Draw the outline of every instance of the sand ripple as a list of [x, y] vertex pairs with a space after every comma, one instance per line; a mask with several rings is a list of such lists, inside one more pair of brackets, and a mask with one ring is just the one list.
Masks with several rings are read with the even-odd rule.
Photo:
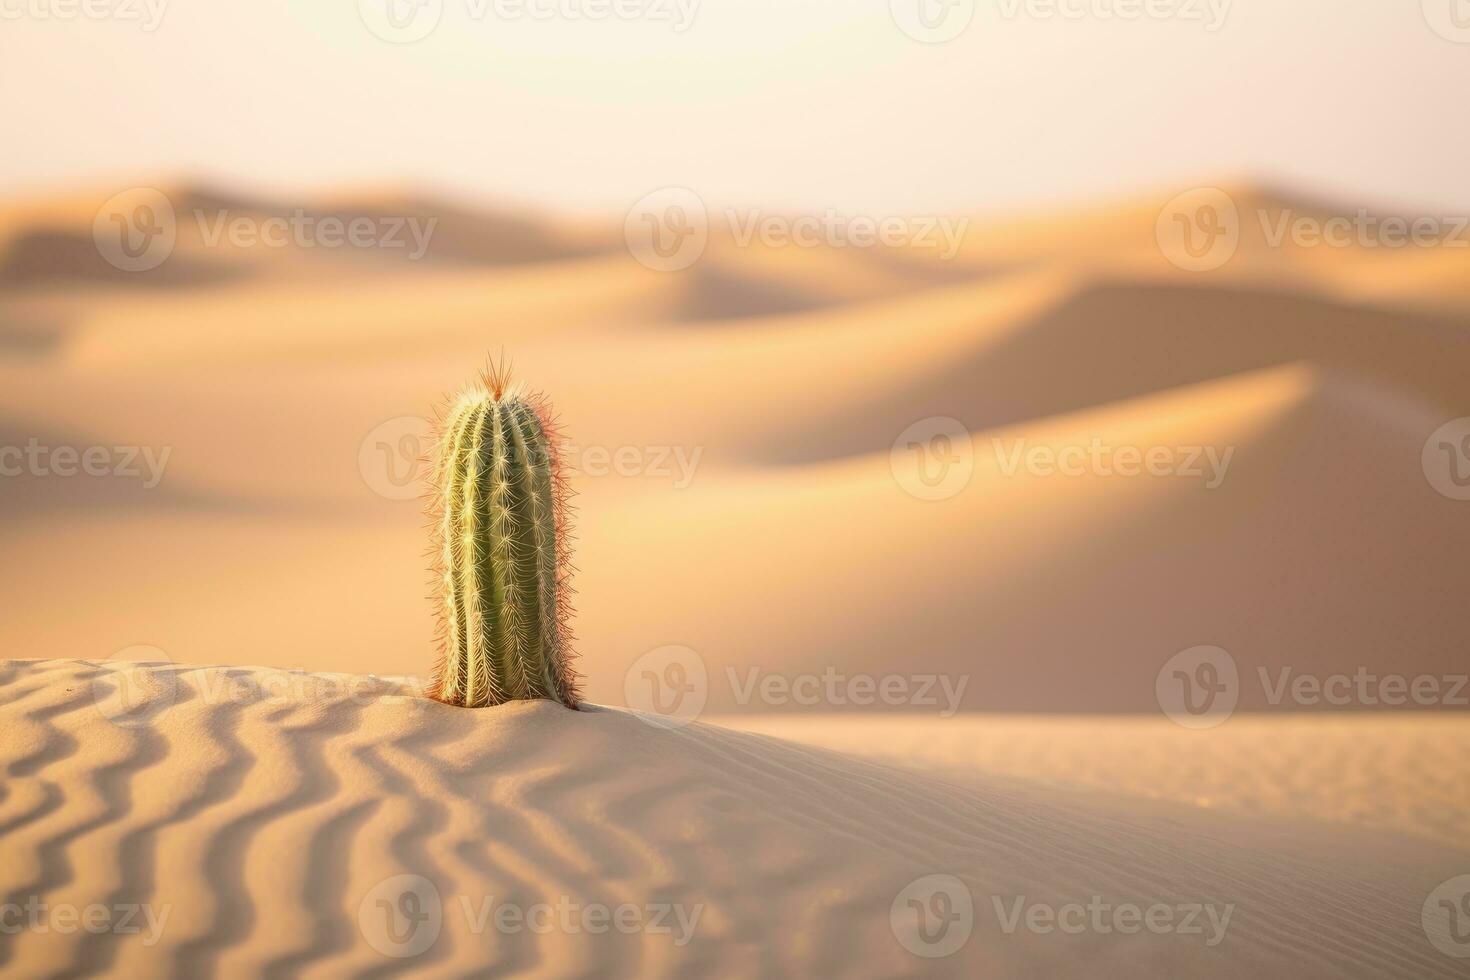
[[[543, 702], [472, 712], [429, 703], [379, 679], [164, 665], [122, 676], [112, 667], [73, 661], [11, 661], [0, 666], [0, 901], [15, 909], [45, 902], [41, 926], [0, 930], [0, 970], [11, 976], [370, 976], [408, 971], [433, 976], [863, 976], [1454, 977], [1466, 969], [1429, 943], [1419, 910], [1437, 884], [1470, 868], [1462, 850], [1360, 827], [1267, 822], [1267, 817], [1103, 805], [1094, 790], [1045, 788], [978, 773], [957, 781], [767, 737], [699, 724], [668, 731], [621, 710], [571, 712]], [[1091, 904], [1231, 911], [1223, 932], [1123, 930], [1093, 924], [1074, 931], [1005, 927], [1007, 910]], [[104, 908], [91, 931], [65, 919], [64, 909]], [[142, 678], [146, 693], [123, 715], [117, 693]], [[122, 927], [118, 910], [136, 906], [151, 912]], [[926, 958], [951, 937], [962, 940], [947, 958]], [[951, 901], [964, 893], [974, 907], [968, 919]]]

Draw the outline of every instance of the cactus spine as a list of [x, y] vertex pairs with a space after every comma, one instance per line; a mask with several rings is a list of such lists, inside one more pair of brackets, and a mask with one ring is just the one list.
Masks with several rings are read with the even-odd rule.
[[440, 622], [443, 656], [432, 695], [439, 701], [466, 707], [483, 707], [515, 700], [546, 699], [577, 707], [576, 677], [570, 666], [566, 495], [558, 463], [558, 435], [547, 401], [518, 389], [507, 390], [504, 368], [492, 371], [451, 405], [441, 425], [432, 514], [436, 529], [435, 546], [442, 597]]

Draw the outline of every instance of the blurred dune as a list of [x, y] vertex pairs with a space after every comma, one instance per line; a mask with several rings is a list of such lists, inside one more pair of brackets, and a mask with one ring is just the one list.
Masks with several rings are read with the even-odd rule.
[[[580, 510], [579, 637], [591, 697], [621, 703], [625, 670], [646, 650], [677, 643], [696, 649], [710, 671], [709, 712], [757, 710], [733, 693], [730, 671], [930, 671], [971, 677], [962, 708], [1037, 711], [1154, 711], [1154, 673], [1176, 651], [1203, 643], [1227, 647], [1247, 674], [1266, 667], [1440, 674], [1457, 667], [1470, 526], [1424, 476], [1420, 452], [1437, 426], [1470, 410], [1470, 267], [1458, 249], [1312, 249], [1270, 242], [1268, 217], [1282, 211], [1319, 220], [1356, 211], [1251, 183], [1222, 183], [1242, 216], [1236, 256], [1209, 274], [1175, 269], [1155, 234], [1169, 192], [1067, 214], [972, 220], [953, 260], [926, 249], [742, 245], [716, 220], [703, 258], [682, 272], [654, 272], [631, 258], [618, 227], [468, 209], [412, 194], [370, 191], [298, 207], [181, 183], [161, 186], [181, 218], [175, 252], [154, 271], [125, 274], [102, 259], [90, 229], [105, 192], [0, 206], [0, 408], [10, 442], [169, 449], [167, 473], [155, 490], [128, 479], [23, 475], [0, 482], [0, 586], [11, 599], [0, 630], [6, 648], [102, 658], [135, 642], [157, 645], [179, 660], [405, 673], [433, 662], [422, 516], [411, 484], [428, 414], [491, 353], [508, 352], [522, 377], [553, 395], [573, 442]], [[421, 262], [397, 250], [211, 246], [199, 232], [217, 214], [438, 222]], [[952, 419], [968, 437], [968, 482], [948, 500], [923, 500], [906, 488], [899, 434], [930, 418]], [[1015, 465], [1028, 450], [1100, 445], [1196, 454], [1196, 476], [1061, 475]], [[1260, 689], [1246, 686], [1242, 707], [1263, 708]]]

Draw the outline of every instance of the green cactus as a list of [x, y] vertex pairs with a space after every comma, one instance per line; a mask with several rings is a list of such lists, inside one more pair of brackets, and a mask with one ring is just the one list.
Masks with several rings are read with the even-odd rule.
[[549, 699], [575, 709], [578, 698], [570, 651], [567, 493], [560, 473], [557, 429], [546, 399], [508, 386], [504, 368], [490, 370], [450, 406], [441, 423], [431, 514], [436, 530], [435, 553], [441, 593], [440, 629], [443, 654], [431, 696], [452, 706], [483, 707], [515, 700]]

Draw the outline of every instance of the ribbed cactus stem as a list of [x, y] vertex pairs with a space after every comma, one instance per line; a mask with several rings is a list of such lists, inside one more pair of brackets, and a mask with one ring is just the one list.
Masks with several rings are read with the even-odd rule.
[[481, 708], [515, 700], [549, 699], [576, 708], [576, 679], [570, 664], [567, 594], [566, 503], [558, 465], [555, 427], [544, 399], [506, 388], [503, 375], [491, 374], [479, 385], [459, 397], [446, 416], [440, 438], [433, 515], [437, 530], [436, 546], [441, 573], [443, 658], [433, 696], [447, 704]]

